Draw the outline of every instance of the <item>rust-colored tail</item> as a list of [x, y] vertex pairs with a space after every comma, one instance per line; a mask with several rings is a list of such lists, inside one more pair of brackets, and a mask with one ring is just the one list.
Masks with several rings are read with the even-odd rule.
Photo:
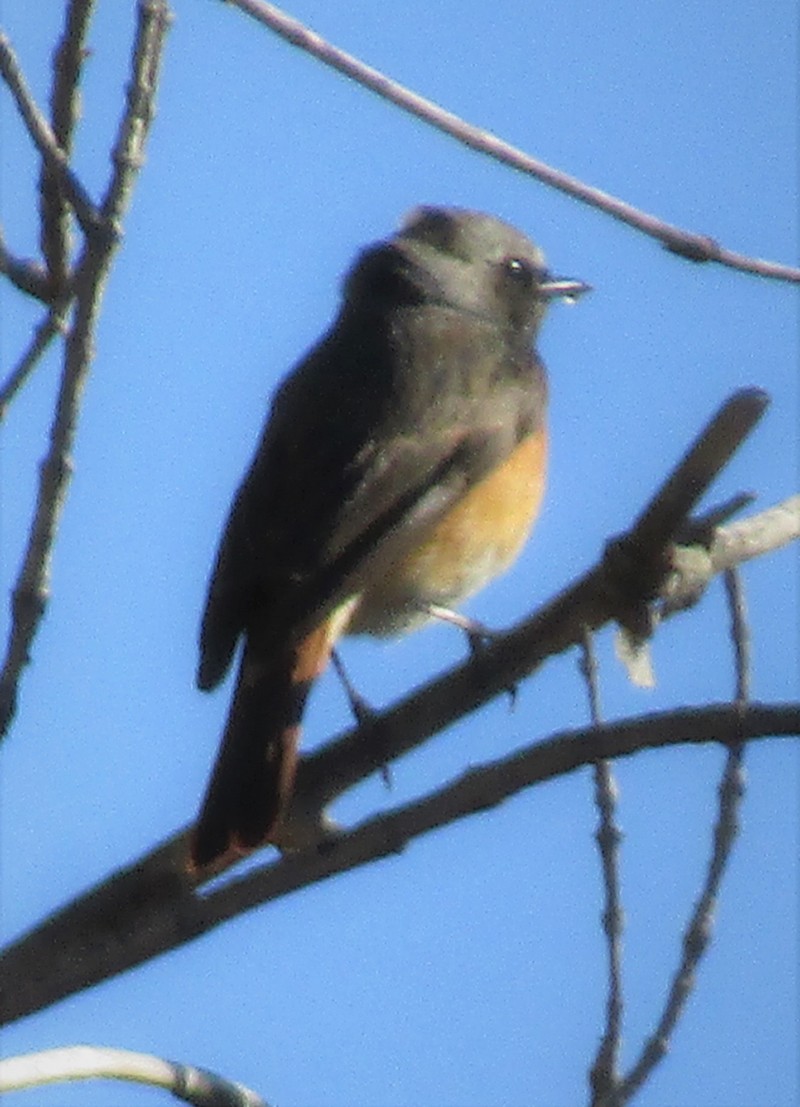
[[300, 725], [303, 710], [314, 679], [326, 668], [334, 642], [333, 621], [328, 619], [297, 647], [261, 657], [250, 643], [246, 645], [221, 745], [190, 844], [189, 869], [198, 873], [227, 855], [243, 855], [270, 840], [291, 797], [295, 776]]

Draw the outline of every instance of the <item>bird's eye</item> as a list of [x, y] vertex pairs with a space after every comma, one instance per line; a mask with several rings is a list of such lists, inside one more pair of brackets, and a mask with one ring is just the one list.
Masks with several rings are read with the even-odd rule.
[[516, 257], [509, 257], [504, 262], [504, 268], [507, 275], [516, 284], [526, 286], [531, 286], [535, 278], [535, 272], [534, 268], [529, 261]]

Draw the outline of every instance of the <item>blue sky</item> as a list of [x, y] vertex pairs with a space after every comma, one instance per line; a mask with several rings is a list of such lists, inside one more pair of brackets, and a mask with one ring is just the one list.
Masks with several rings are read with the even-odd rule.
[[[475, 599], [469, 611], [492, 625], [510, 624], [594, 562], [607, 537], [626, 527], [710, 413], [736, 387], [759, 384], [774, 397], [768, 415], [712, 491], [714, 502], [751, 488], [765, 507], [796, 491], [798, 479], [798, 289], [680, 260], [620, 224], [455, 144], [281, 43], [226, 5], [175, 0], [157, 121], [109, 286], [75, 452], [75, 470], [53, 563], [51, 603], [22, 686], [19, 718], [2, 752], [2, 931], [7, 940], [192, 819], [227, 709], [227, 692], [206, 697], [193, 688], [197, 623], [216, 538], [276, 382], [330, 321], [342, 274], [360, 245], [389, 233], [417, 202], [454, 203], [500, 214], [543, 244], [554, 270], [587, 279], [596, 291], [573, 308], [554, 307], [541, 340], [553, 387], [551, 489], [536, 533], [514, 570]], [[253, 1086], [279, 1107], [470, 1107], [580, 1104], [602, 1024], [604, 968], [591, 774], [583, 772], [527, 792], [493, 811], [416, 842], [402, 855], [253, 912], [191, 945], [17, 1024], [4, 1033], [6, 1055], [78, 1041], [126, 1047], [202, 1065]], [[618, 3], [329, 3], [307, 0], [290, 10], [332, 40], [436, 101], [555, 165], [666, 219], [758, 256], [797, 263], [797, 17], [794, 4]], [[791, 1107], [799, 1098], [797, 947], [800, 766], [796, 743], [774, 739], [749, 749], [741, 839], [723, 888], [712, 945], [669, 1056], [637, 1102], [648, 1107]], [[644, 754], [619, 765], [626, 966], [625, 1059], [630, 1062], [654, 1023], [706, 862], [723, 753], [711, 747]], [[587, 719], [575, 656], [564, 656], [521, 687], [514, 712], [502, 698], [395, 766], [392, 794], [373, 779], [336, 806], [345, 823], [429, 790], [470, 765]], [[657, 689], [632, 689], [614, 659], [610, 633], [600, 636], [603, 711], [608, 719], [730, 697], [732, 669], [722, 588], [715, 584], [700, 608], [668, 624], [654, 643]], [[797, 549], [754, 562], [744, 570], [754, 647], [753, 695], [774, 702], [798, 696]], [[7, 590], [20, 560], [59, 367], [51, 357], [19, 398], [8, 417], [3, 453], [3, 587]], [[103, 2], [93, 28], [76, 165], [93, 195], [107, 179], [107, 147], [120, 110], [134, 7]], [[463, 642], [450, 628], [437, 627], [390, 645], [356, 641], [345, 648], [352, 673], [367, 698], [381, 706], [462, 656]], [[36, 253], [33, 160], [7, 94], [0, 99], [3, 219], [10, 247], [21, 256]], [[62, 5], [1, 0], [0, 15], [41, 102]], [[125, 1107], [155, 1102], [158, 1092], [127, 1087], [64, 1087], [7, 1098], [10, 1105]], [[2, 373], [14, 362], [38, 313], [33, 303], [2, 289]], [[308, 746], [341, 729], [348, 711], [333, 678], [324, 678], [307, 715]]]

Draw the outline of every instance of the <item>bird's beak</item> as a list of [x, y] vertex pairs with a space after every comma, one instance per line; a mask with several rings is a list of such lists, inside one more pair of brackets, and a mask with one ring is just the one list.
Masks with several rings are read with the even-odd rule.
[[582, 295], [592, 290], [592, 286], [579, 280], [560, 277], [549, 277], [538, 286], [538, 294], [546, 299], [562, 298], [572, 302]]

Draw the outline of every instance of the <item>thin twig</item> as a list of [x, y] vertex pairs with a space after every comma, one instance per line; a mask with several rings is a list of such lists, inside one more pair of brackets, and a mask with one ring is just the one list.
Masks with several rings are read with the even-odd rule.
[[[596, 838], [600, 854], [604, 893], [604, 906], [601, 918], [608, 950], [608, 985], [605, 1029], [589, 1076], [593, 1104], [597, 1102], [617, 1087], [623, 1007], [622, 988], [622, 937], [624, 914], [622, 909], [619, 870], [619, 847], [623, 836], [616, 820], [616, 807], [618, 791], [611, 763], [608, 759], [598, 759], [594, 766], [595, 800], [599, 816]], [[587, 626], [583, 637], [580, 667], [587, 684], [592, 725], [599, 728], [601, 724], [598, 667], [592, 632]]]
[[166, 1060], [157, 1056], [115, 1048], [83, 1045], [76, 1045], [7, 1058], [0, 1061], [0, 1093], [71, 1081], [94, 1079], [118, 1080], [161, 1088], [170, 1092], [174, 1098], [195, 1107], [267, 1107], [266, 1101], [245, 1086], [226, 1080], [207, 1070]]
[[[602, 1107], [615, 1107], [628, 1102], [668, 1051], [671, 1035], [693, 987], [697, 966], [709, 943], [719, 887], [739, 830], [738, 811], [744, 788], [744, 775], [737, 753], [731, 750], [719, 789], [719, 813], [714, 829], [712, 855], [705, 884], [684, 934], [682, 958], [672, 983], [664, 1011], [655, 1031], [645, 1044], [639, 1059], [621, 1083], [617, 1097], [611, 1097]], [[734, 716], [733, 731], [737, 727]]]
[[752, 505], [758, 497], [752, 492], [738, 492], [710, 508], [688, 518], [685, 527], [680, 528], [675, 539], [679, 544], [691, 544], [699, 542], [708, 545], [713, 539], [714, 531], [728, 522], [746, 508]]
[[51, 426], [49, 448], [39, 470], [39, 486], [32, 525], [21, 569], [12, 593], [12, 621], [7, 651], [0, 677], [0, 737], [6, 733], [16, 711], [19, 678], [30, 657], [30, 648], [44, 614], [49, 595], [50, 562], [58, 525], [72, 471], [71, 453], [75, 435], [82, 393], [92, 358], [94, 325], [98, 314], [104, 280], [111, 255], [111, 250], [103, 250], [99, 257], [90, 251], [86, 261], [76, 279], [76, 305], [72, 323], [65, 342], [64, 366], [54, 415]]
[[591, 627], [584, 627], [579, 660], [579, 669], [586, 683], [591, 722], [597, 727], [601, 724], [601, 716], [599, 692], [599, 670]]
[[[95, 0], [71, 0], [67, 8], [64, 31], [53, 57], [53, 76], [50, 99], [51, 123], [55, 141], [67, 159], [71, 156], [74, 134], [80, 113], [79, 81], [86, 54], [84, 44]], [[59, 178], [43, 163], [40, 180], [40, 244], [47, 267], [51, 287], [56, 295], [64, 291], [68, 280], [71, 230], [69, 206], [62, 191]]]
[[[627, 1102], [644, 1083], [668, 1050], [671, 1036], [686, 1002], [693, 989], [697, 968], [710, 942], [719, 888], [740, 828], [739, 813], [746, 783], [742, 761], [744, 746], [741, 733], [734, 733], [729, 741], [728, 755], [718, 790], [718, 811], [705, 883], [684, 934], [682, 956], [671, 985], [663, 1014], [654, 1033], [647, 1041], [638, 1060], [620, 1085], [618, 1096], [613, 1095], [603, 1102], [603, 1107], [618, 1107]], [[735, 659], [734, 705], [739, 716], [743, 716], [747, 709], [749, 698], [749, 638], [743, 589], [738, 569], [730, 568], [723, 574], [731, 621], [731, 634]]]
[[717, 532], [710, 553], [713, 571], [717, 573], [784, 546], [800, 537], [800, 493], [787, 498], [784, 502], [751, 518], [727, 525]]
[[671, 552], [672, 568], [660, 598], [659, 613], [661, 619], [697, 603], [714, 577], [768, 551], [776, 550], [800, 537], [800, 495], [794, 495], [782, 503], [757, 515], [729, 525], [714, 528], [702, 536], [699, 543], [689, 534], [690, 546], [677, 545]]
[[[40, 469], [39, 491], [27, 547], [12, 597], [12, 621], [7, 652], [0, 677], [0, 737], [6, 733], [15, 714], [20, 676], [29, 658], [30, 648], [42, 618], [49, 595], [49, 571], [53, 545], [72, 469], [71, 456], [83, 390], [93, 355], [94, 335], [102, 297], [118, 239], [116, 235], [89, 237], [74, 280], [75, 310], [65, 344], [64, 367], [51, 430], [49, 449]], [[119, 134], [136, 136], [136, 150], [139, 155], [152, 118], [153, 76], [157, 71], [169, 17], [164, 0], [142, 0], [132, 61], [131, 89]], [[129, 200], [132, 177], [142, 157], [121, 157], [108, 194], [114, 196], [105, 214], [117, 225]]]
[[52, 299], [50, 283], [46, 272], [40, 263], [32, 260], [17, 258], [8, 250], [3, 233], [0, 227], [0, 273], [6, 276], [16, 288], [42, 302], [48, 304]]
[[700, 262], [713, 261], [732, 268], [762, 276], [796, 283], [800, 281], [800, 269], [774, 262], [750, 257], [725, 249], [709, 236], [689, 232], [665, 222], [597, 188], [593, 187], [534, 158], [488, 131], [478, 128], [389, 78], [384, 74], [330, 43], [309, 28], [274, 5], [260, 0], [227, 0], [231, 5], [237, 7], [289, 42], [368, 89], [468, 146], [602, 211], [660, 241], [668, 250], [689, 260]]
[[36, 328], [28, 348], [0, 387], [0, 424], [3, 422], [11, 402], [39, 361], [55, 336], [64, 333], [66, 315], [69, 305], [59, 305], [52, 308], [45, 316]]
[[730, 615], [730, 631], [734, 654], [735, 674], [735, 703], [742, 705], [750, 699], [751, 670], [750, 663], [750, 634], [747, 619], [744, 591], [740, 570], [733, 566], [725, 570], [723, 577]]
[[166, 0], [139, 0], [138, 19], [132, 66], [132, 76], [127, 88], [126, 109], [122, 117], [112, 155], [114, 171], [101, 205], [102, 216], [115, 227], [129, 206], [133, 182], [144, 161], [144, 146], [155, 115], [155, 96], [163, 53], [164, 44], [172, 19]]
[[109, 229], [103, 222], [90, 197], [77, 177], [70, 168], [67, 157], [61, 149], [49, 124], [37, 106], [28, 88], [9, 40], [4, 33], [0, 31], [0, 75], [6, 81], [28, 130], [29, 134], [41, 156], [47, 170], [58, 183], [73, 209], [82, 228], [87, 235], [108, 235]]

